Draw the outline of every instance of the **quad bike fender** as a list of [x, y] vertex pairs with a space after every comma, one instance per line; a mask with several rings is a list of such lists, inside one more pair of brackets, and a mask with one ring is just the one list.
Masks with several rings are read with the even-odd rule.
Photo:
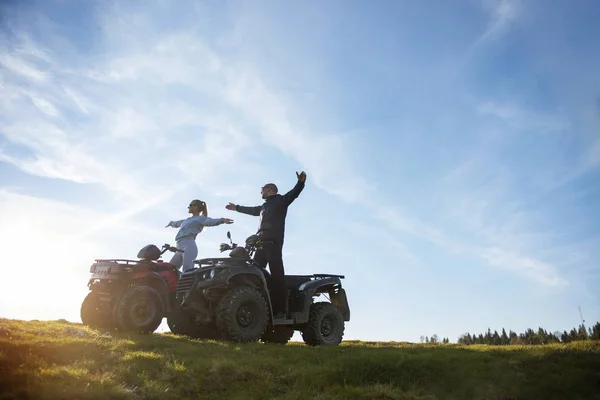
[[331, 303], [340, 311], [345, 321], [350, 321], [350, 311], [345, 291], [342, 287], [340, 278], [335, 277], [318, 279], [307, 282], [295, 289], [296, 293], [292, 297], [301, 310], [299, 317], [298, 323], [302, 323], [307, 321], [310, 308], [313, 302], [313, 297], [321, 293], [328, 293]]
[[151, 287], [155, 289], [160, 295], [164, 302], [165, 306], [165, 310], [170, 310], [171, 306], [169, 291], [166, 283], [162, 277], [158, 273], [154, 272], [146, 273], [143, 276], [135, 277], [131, 283], [132, 286], [137, 286], [146, 285]]
[[248, 268], [241, 272], [235, 274], [230, 277], [227, 282], [229, 286], [248, 286], [253, 287], [261, 291], [267, 303], [269, 310], [269, 312], [272, 316], [272, 305], [269, 294], [267, 288], [267, 283], [265, 277], [263, 273], [258, 271], [254, 268]]
[[335, 290], [330, 291], [330, 299], [333, 304], [339, 309], [345, 321], [350, 321], [350, 311], [345, 289], [340, 287]]

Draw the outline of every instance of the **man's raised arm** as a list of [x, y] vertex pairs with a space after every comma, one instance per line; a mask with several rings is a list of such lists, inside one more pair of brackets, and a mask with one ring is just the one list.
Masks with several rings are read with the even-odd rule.
[[305, 186], [306, 175], [304, 171], [299, 174], [296, 172], [297, 177], [298, 181], [294, 187], [288, 192], [284, 195], [283, 196], [285, 200], [285, 201], [288, 205], [292, 203], [299, 195], [301, 193]]
[[254, 216], [260, 216], [261, 206], [250, 207], [237, 205], [233, 203], [230, 202], [226, 207], [226, 209]]

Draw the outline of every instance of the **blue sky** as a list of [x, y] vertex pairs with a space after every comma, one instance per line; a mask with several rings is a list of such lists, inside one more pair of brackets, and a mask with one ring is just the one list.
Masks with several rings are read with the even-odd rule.
[[[210, 216], [234, 218], [234, 225], [208, 228], [197, 239], [201, 257], [215, 256], [228, 228], [238, 241], [255, 231], [258, 219], [224, 210], [229, 201], [245, 205], [260, 205], [260, 186], [273, 180], [283, 192], [294, 186], [297, 171], [307, 171], [307, 187], [288, 212], [284, 260], [288, 274], [343, 273], [353, 316], [346, 329], [346, 339], [414, 341], [436, 334], [454, 341], [463, 333], [507, 328], [519, 332], [540, 326], [551, 331], [569, 329], [580, 323], [578, 305], [588, 322], [600, 321], [600, 220], [600, 55], [595, 46], [600, 29], [594, 21], [600, 6], [593, 1], [566, 2], [533, 0], [381, 1], [278, 2], [102, 1], [3, 1], [0, 65], [0, 241], [5, 249], [0, 294], [0, 317], [79, 320], [79, 306], [87, 290], [88, 267], [94, 258], [133, 257], [144, 244], [174, 242], [175, 230], [163, 228], [169, 220], [184, 218], [191, 198], [206, 200]], [[23, 282], [31, 286], [23, 298]]]

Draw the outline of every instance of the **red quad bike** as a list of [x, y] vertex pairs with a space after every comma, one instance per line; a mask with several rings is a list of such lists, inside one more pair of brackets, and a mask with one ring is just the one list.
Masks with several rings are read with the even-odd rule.
[[91, 277], [88, 283], [90, 291], [85, 298], [81, 306], [80, 314], [83, 324], [95, 329], [108, 330], [116, 330], [124, 332], [136, 332], [149, 334], [154, 332], [168, 313], [174, 303], [177, 284], [181, 272], [173, 265], [160, 259], [161, 255], [167, 251], [184, 252], [166, 243], [162, 248], [162, 252], [156, 245], [151, 244], [142, 248], [138, 253], [139, 260], [115, 259], [96, 259], [90, 268]]

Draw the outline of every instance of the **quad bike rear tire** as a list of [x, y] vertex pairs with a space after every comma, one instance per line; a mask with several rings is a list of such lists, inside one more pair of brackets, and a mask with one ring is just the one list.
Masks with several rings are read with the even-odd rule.
[[268, 307], [265, 299], [262, 293], [255, 288], [242, 286], [233, 288], [223, 296], [216, 309], [216, 324], [220, 334], [224, 339], [236, 342], [257, 342], [265, 332], [269, 321], [268, 314]]
[[113, 320], [111, 312], [102, 308], [100, 297], [96, 292], [89, 292], [83, 301], [80, 310], [80, 317], [84, 325], [94, 329], [103, 330], [111, 330], [115, 328], [114, 320]]
[[261, 338], [262, 343], [270, 343], [286, 345], [294, 334], [294, 329], [290, 327], [284, 326], [277, 326], [273, 327], [269, 327], [266, 331]]
[[163, 300], [158, 292], [153, 288], [149, 286], [133, 286], [124, 291], [117, 304], [115, 310], [115, 318], [118, 328], [124, 332], [136, 332], [146, 334], [153, 333], [158, 327], [163, 320], [165, 306]]
[[319, 302], [312, 304], [309, 315], [309, 319], [305, 328], [301, 331], [304, 342], [308, 345], [315, 346], [334, 346], [341, 343], [345, 329], [343, 317], [340, 311], [332, 304], [328, 302]]

